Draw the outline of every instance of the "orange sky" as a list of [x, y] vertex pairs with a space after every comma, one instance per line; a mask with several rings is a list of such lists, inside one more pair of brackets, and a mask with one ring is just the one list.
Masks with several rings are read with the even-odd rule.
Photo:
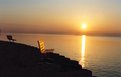
[[23, 0], [19, 1], [14, 0], [10, 1], [6, 0], [1, 0], [0, 3], [0, 28], [5, 32], [21, 32], [40, 33], [66, 33], [73, 34], [77, 33], [78, 34], [82, 32], [84, 32], [81, 28], [81, 24], [84, 23], [88, 24], [88, 26], [86, 30], [84, 31], [87, 33], [92, 33], [96, 32], [103, 33], [121, 33], [121, 1], [119, 0], [43, 0], [45, 1], [37, 0], [33, 0], [27, 1]]

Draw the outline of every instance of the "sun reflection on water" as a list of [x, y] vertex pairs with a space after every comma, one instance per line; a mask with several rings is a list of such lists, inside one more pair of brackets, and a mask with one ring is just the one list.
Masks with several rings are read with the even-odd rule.
[[86, 35], [82, 35], [82, 44], [81, 57], [80, 63], [84, 69], [85, 66], [85, 51], [86, 39]]

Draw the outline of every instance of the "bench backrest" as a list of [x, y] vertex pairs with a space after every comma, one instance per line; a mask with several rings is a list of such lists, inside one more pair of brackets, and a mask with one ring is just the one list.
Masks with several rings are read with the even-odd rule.
[[12, 36], [11, 35], [7, 35], [7, 39], [12, 40], [13, 40]]
[[40, 40], [42, 41], [37, 41], [38, 43], [39, 48], [41, 53], [44, 53], [45, 52], [45, 48], [44, 41]]

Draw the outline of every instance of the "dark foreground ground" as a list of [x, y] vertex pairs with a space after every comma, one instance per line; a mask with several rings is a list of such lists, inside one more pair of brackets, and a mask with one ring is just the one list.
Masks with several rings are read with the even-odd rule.
[[86, 69], [82, 69], [82, 66], [78, 64], [78, 62], [74, 60], [70, 60], [70, 59], [58, 54], [54, 53], [48, 53], [42, 54], [40, 53], [38, 48], [22, 44], [10, 42], [0, 41], [0, 77], [95, 77], [93, 76], [92, 75], [92, 71]]

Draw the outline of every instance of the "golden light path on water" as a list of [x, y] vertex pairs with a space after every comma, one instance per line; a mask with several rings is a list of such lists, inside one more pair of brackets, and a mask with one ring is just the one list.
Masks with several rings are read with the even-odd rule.
[[86, 35], [82, 35], [82, 45], [81, 56], [80, 65], [81, 63], [82, 67], [85, 67], [85, 50], [86, 46], [85, 48], [86, 44]]

